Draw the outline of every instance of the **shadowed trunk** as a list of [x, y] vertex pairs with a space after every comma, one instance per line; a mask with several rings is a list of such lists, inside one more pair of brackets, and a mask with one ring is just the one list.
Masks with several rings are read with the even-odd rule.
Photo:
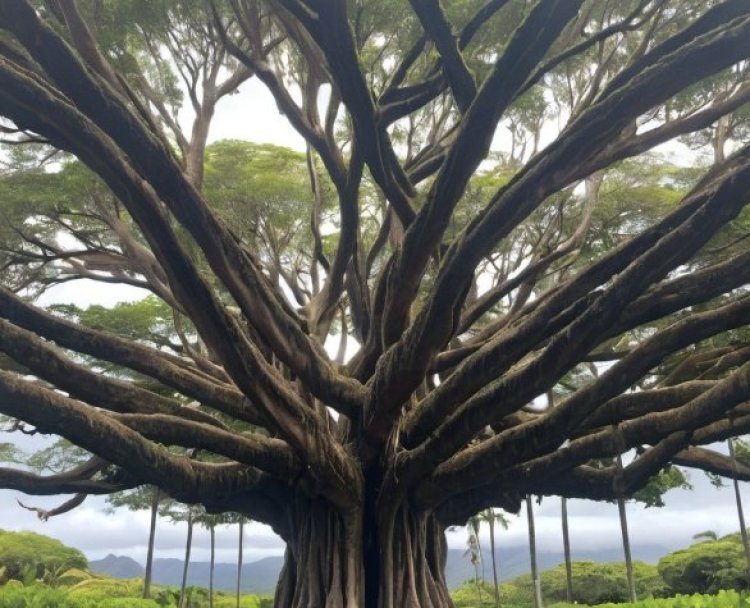
[[381, 509], [377, 516], [370, 512], [341, 515], [324, 502], [302, 500], [290, 510], [287, 527], [285, 563], [278, 584], [274, 604], [276, 608], [299, 608], [311, 606], [323, 606], [329, 608], [449, 608], [453, 606], [444, 577], [446, 547], [443, 528], [433, 516], [412, 512], [403, 506]]
[[150, 598], [150, 588], [152, 576], [153, 564], [153, 556], [155, 537], [155, 532], [158, 509], [158, 505], [160, 497], [160, 490], [157, 488], [153, 488], [154, 493], [151, 506], [150, 525], [146, 564], [144, 578], [143, 598]]

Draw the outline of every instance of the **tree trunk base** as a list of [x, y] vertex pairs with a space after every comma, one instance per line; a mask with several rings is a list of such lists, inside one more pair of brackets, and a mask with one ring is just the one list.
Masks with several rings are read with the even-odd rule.
[[446, 549], [444, 531], [432, 515], [414, 514], [401, 507], [393, 514], [379, 515], [380, 525], [369, 520], [365, 526], [361, 514], [343, 517], [323, 501], [305, 501], [290, 511], [286, 554], [275, 597], [274, 608], [453, 608], [444, 576]]

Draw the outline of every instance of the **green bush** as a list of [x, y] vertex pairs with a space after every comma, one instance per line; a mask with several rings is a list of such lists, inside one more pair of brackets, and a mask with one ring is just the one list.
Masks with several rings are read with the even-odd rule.
[[112, 598], [97, 603], [97, 608], [159, 608], [159, 605], [153, 599], [131, 598]]
[[[479, 585], [473, 579], [465, 583], [454, 591], [451, 595], [456, 608], [494, 608], [495, 604], [494, 597], [494, 590], [492, 586], [486, 583]], [[503, 601], [503, 606], [507, 606], [512, 605]]]
[[704, 593], [713, 594], [722, 589], [742, 590], [746, 588], [746, 581], [744, 572], [745, 564], [743, 549], [737, 534], [714, 541], [698, 543], [684, 549], [676, 551], [662, 558], [658, 564], [658, 571], [673, 593], [686, 594]]
[[133, 599], [141, 596], [143, 582], [139, 579], [133, 579], [123, 580], [111, 578], [91, 578], [93, 579], [84, 580], [69, 588], [69, 597], [77, 601], [88, 600], [100, 601], [116, 598], [129, 598]]
[[45, 536], [29, 532], [11, 532], [0, 529], [0, 566], [5, 569], [4, 577], [23, 581], [29, 583], [44, 577], [46, 573], [56, 571], [64, 571], [70, 569], [86, 569], [88, 564], [84, 555], [79, 551], [65, 545], [59, 541]]
[[[270, 598], [266, 598], [255, 595], [244, 595], [240, 597], [240, 608], [266, 608], [267, 605], [269, 608], [273, 605], [272, 602], [268, 604]], [[214, 600], [213, 604], [215, 608], [236, 608], [236, 596], [232, 594], [225, 595], [223, 594], [215, 594]]]
[[750, 608], [750, 596], [733, 590], [723, 590], [714, 595], [703, 595], [699, 594], [689, 595], [679, 595], [669, 598], [641, 600], [635, 603], [617, 604], [610, 603], [601, 605], [596, 608]]
[[12, 586], [6, 585], [0, 589], [0, 608], [80, 608], [77, 604], [69, 599], [65, 590], [55, 589], [42, 585], [34, 585], [26, 587], [15, 585]]
[[[594, 605], [606, 602], [623, 602], [628, 599], [626, 571], [624, 562], [598, 563], [586, 561], [572, 562], [573, 599], [576, 603]], [[642, 562], [634, 562], [634, 572], [638, 597], [663, 597], [668, 595], [668, 588], [661, 577], [656, 567]], [[531, 575], [523, 575], [500, 587], [504, 603], [510, 606], [533, 606], [533, 589]], [[542, 594], [545, 601], [550, 603], [566, 601], [566, 579], [565, 568], [562, 564], [541, 573]]]

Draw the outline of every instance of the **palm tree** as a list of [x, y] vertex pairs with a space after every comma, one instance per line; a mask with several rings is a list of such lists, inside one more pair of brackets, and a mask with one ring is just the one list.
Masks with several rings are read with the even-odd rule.
[[568, 523], [567, 502], [567, 498], [561, 496], [561, 511], [562, 527], [566, 576], [566, 601], [573, 604], [572, 568], [571, 554]]
[[241, 574], [243, 558], [243, 547], [244, 525], [244, 519], [241, 515], [239, 518], [239, 534], [238, 557], [237, 582], [236, 595], [236, 607], [240, 608], [241, 586]]
[[209, 589], [208, 594], [209, 608], [213, 608], [214, 583], [215, 565], [215, 530], [216, 526], [227, 522], [227, 516], [220, 514], [210, 514], [204, 511], [194, 519], [209, 531], [210, 539], [210, 557], [209, 580]]
[[[617, 502], [620, 522], [622, 535], [625, 560], [629, 600], [631, 603], [635, 603], [637, 599], [634, 577], [631, 550], [629, 538], [628, 526], [625, 499], [622, 493], [618, 491]], [[622, 458], [619, 453], [616, 460], [618, 478], [622, 475], [623, 469]]]
[[693, 535], [693, 540], [696, 540], [700, 542], [710, 542], [718, 540], [718, 535], [715, 531], [711, 530], [707, 530]]
[[506, 530], [508, 526], [508, 522], [503, 513], [492, 508], [488, 508], [480, 514], [481, 520], [485, 521], [489, 524], [491, 557], [493, 576], [495, 602], [495, 606], [499, 607], [500, 603], [499, 584], [498, 580], [496, 555], [495, 546], [495, 523], [499, 523]]
[[530, 555], [532, 579], [534, 591], [534, 602], [535, 608], [543, 608], [543, 602], [541, 588], [541, 583], [537, 563], [536, 544], [533, 505], [531, 495], [526, 495], [526, 505], [528, 525]]
[[[479, 534], [481, 523], [481, 515], [477, 515], [470, 517], [466, 524], [469, 531], [469, 535], [467, 539], [467, 549], [463, 556], [469, 556], [471, 562], [475, 569], [475, 581], [477, 586], [479, 601], [481, 606], [482, 600], [482, 585], [484, 581], [484, 571], [481, 544], [479, 538]], [[479, 570], [480, 564], [482, 568], [482, 574], [481, 579]]]
[[209, 585], [209, 608], [213, 608], [214, 575], [215, 567], [215, 525], [211, 524], [209, 527], [210, 537], [210, 562]]
[[750, 544], [748, 537], [739, 487], [737, 471], [737, 460], [733, 441], [730, 437], [727, 442], [732, 465], [732, 474], [736, 505], [737, 509], [741, 536], [745, 553], [746, 563], [745, 573], [748, 586], [750, 588]]
[[185, 555], [180, 593], [179, 608], [185, 608], [186, 604], [186, 590], [189, 565], [191, 551], [193, 530], [193, 512], [192, 507], [188, 506], [187, 513], [187, 526], [188, 524]]
[[155, 533], [159, 501], [160, 497], [160, 489], [154, 485], [153, 490], [153, 495], [151, 504], [150, 523], [148, 544], [146, 564], [144, 576], [144, 585], [142, 597], [147, 600], [150, 596], [150, 587], [152, 578], [154, 545], [155, 541]]

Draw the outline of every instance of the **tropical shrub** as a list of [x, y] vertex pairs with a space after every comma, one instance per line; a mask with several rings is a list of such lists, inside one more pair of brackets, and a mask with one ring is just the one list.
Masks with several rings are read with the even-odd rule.
[[[573, 587], [573, 598], [576, 603], [594, 605], [606, 602], [624, 602], [628, 598], [625, 564], [621, 562], [605, 563], [598, 563], [587, 561], [578, 561], [572, 563]], [[634, 562], [637, 597], [662, 597], [668, 595], [668, 588], [662, 579], [656, 567], [642, 562]], [[541, 573], [542, 594], [546, 602], [563, 602], [566, 598], [566, 583], [565, 568], [562, 564]], [[533, 604], [533, 591], [531, 575], [522, 575], [501, 588], [505, 604], [515, 606], [529, 606]]]
[[76, 549], [67, 546], [55, 539], [30, 532], [13, 532], [0, 530], [0, 567], [4, 568], [4, 578], [9, 579], [15, 579], [30, 583], [37, 579], [41, 579], [50, 572], [64, 572], [70, 569], [87, 569], [87, 561], [83, 553]]
[[[481, 593], [480, 588], [474, 580], [470, 580], [465, 583], [454, 591], [451, 595], [454, 602], [455, 608], [494, 608], [495, 604], [494, 597], [494, 591], [491, 585], [485, 583], [481, 585]], [[507, 602], [503, 602], [504, 606], [513, 604]], [[502, 586], [503, 588], [508, 587], [508, 584]]]
[[712, 542], [702, 542], [669, 554], [659, 561], [658, 568], [660, 574], [673, 593], [685, 594], [706, 593], [711, 594], [723, 589], [744, 590], [747, 585], [745, 575], [745, 561], [742, 546], [738, 535], [731, 535]]
[[0, 608], [81, 608], [78, 604], [68, 598], [65, 590], [56, 589], [43, 585], [22, 586], [20, 585], [4, 585], [0, 591]]
[[[271, 608], [273, 599], [260, 597], [255, 595], [245, 595], [240, 597], [240, 608]], [[213, 608], [236, 608], [236, 596], [232, 595], [218, 595], [214, 597]]]
[[76, 600], [92, 600], [99, 601], [116, 598], [138, 598], [142, 590], [142, 581], [139, 579], [131, 579], [123, 580], [111, 578], [92, 578], [78, 583], [69, 588], [69, 597]]
[[[714, 595], [697, 594], [691, 595], [679, 595], [669, 598], [641, 600], [635, 603], [617, 604], [612, 603], [600, 605], [596, 608], [750, 608], [750, 595], [732, 590], [723, 590]], [[557, 608], [552, 605], [547, 608]]]

